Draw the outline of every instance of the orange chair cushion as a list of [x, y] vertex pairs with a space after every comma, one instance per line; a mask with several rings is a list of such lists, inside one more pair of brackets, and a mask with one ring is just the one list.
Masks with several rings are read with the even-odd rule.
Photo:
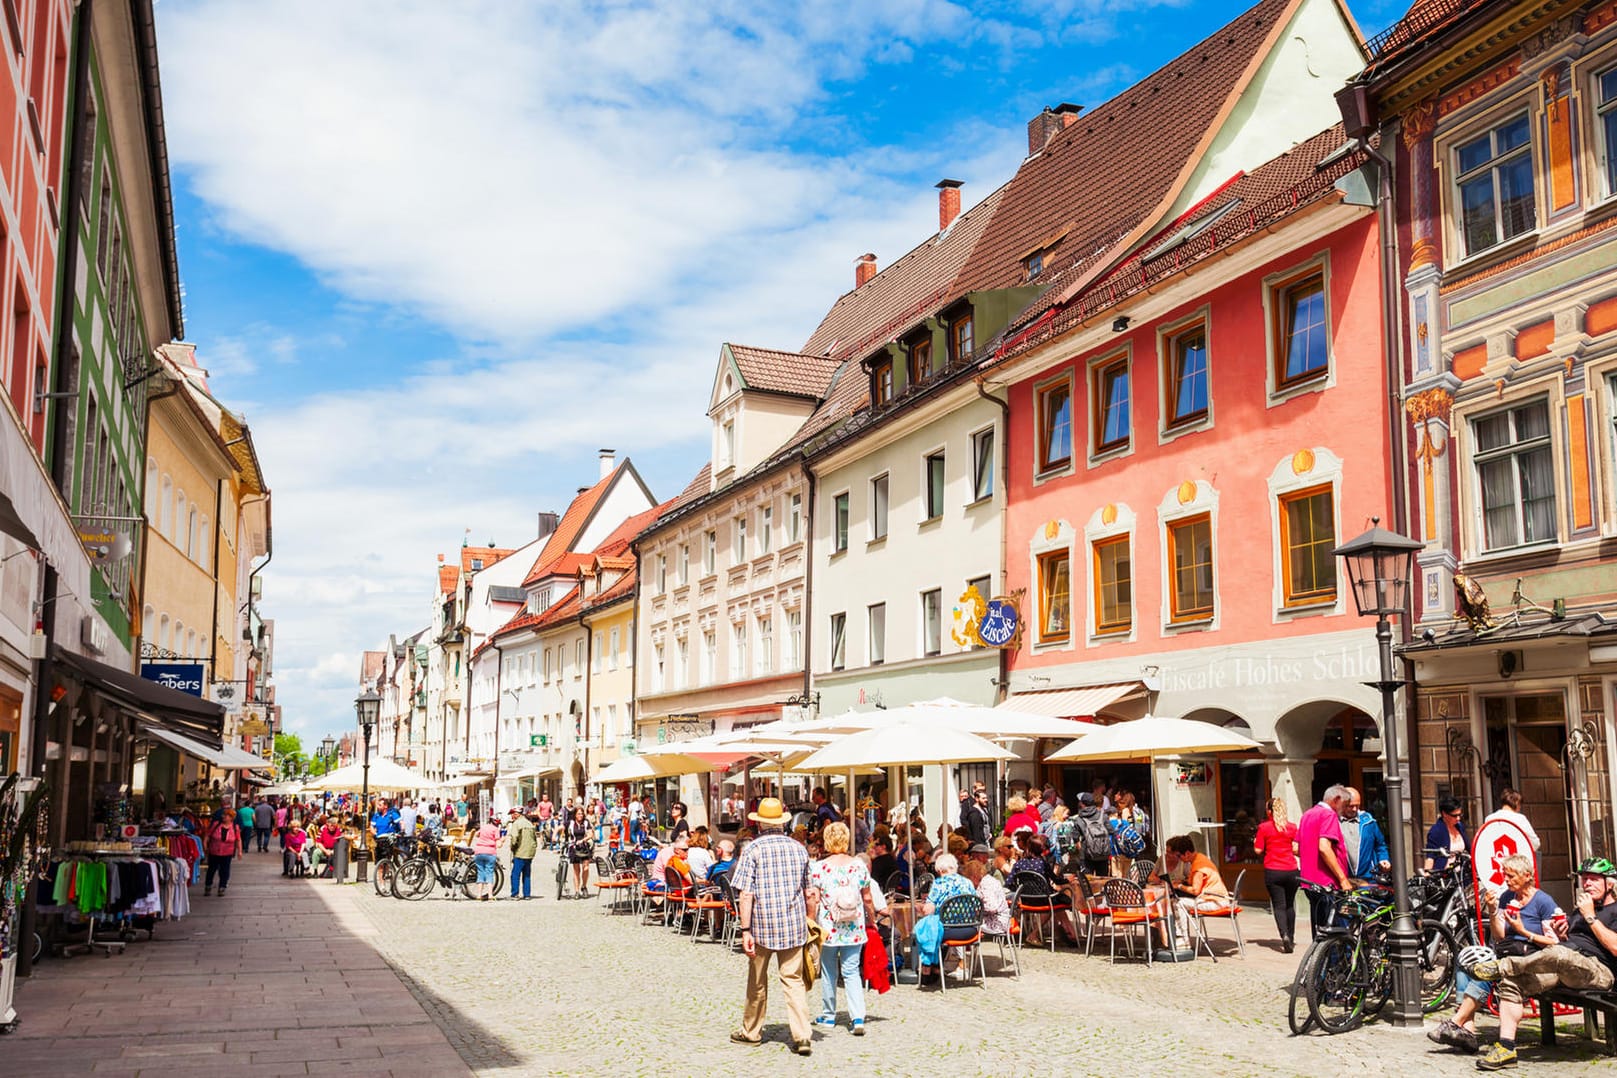
[[1112, 911], [1111, 918], [1114, 924], [1134, 924], [1161, 921], [1161, 915], [1153, 912], [1125, 911]]

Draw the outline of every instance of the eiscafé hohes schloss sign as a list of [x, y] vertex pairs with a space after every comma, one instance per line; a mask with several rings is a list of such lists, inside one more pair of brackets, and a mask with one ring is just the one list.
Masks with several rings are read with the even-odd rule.
[[153, 681], [175, 690], [201, 698], [203, 694], [203, 685], [205, 664], [163, 662], [165, 663], [142, 663], [141, 674], [144, 679]]

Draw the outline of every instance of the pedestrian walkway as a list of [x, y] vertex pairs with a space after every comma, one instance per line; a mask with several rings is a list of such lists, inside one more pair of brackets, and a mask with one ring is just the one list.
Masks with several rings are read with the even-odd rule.
[[[192, 916], [158, 926], [155, 940], [132, 943], [122, 955], [89, 955], [45, 961], [18, 988], [19, 1029], [0, 1041], [0, 1075], [168, 1076], [207, 1069], [232, 1076], [343, 1074], [433, 1078], [471, 1073], [416, 995], [367, 941], [373, 931], [363, 919], [343, 914], [336, 884], [283, 879], [278, 851], [238, 859], [228, 896], [203, 898], [201, 886], [192, 888]], [[429, 998], [426, 1002], [441, 1010], [449, 1005]]]

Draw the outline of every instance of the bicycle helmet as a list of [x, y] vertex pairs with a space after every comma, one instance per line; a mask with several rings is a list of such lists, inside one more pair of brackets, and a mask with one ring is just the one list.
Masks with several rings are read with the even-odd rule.
[[1617, 868], [1609, 859], [1602, 857], [1591, 857], [1582, 862], [1579, 866], [1576, 875], [1581, 876], [1591, 875], [1607, 877], [1617, 876]]
[[1469, 972], [1480, 963], [1486, 961], [1497, 961], [1497, 955], [1491, 947], [1480, 945], [1471, 945], [1462, 949], [1455, 958], [1455, 968]]

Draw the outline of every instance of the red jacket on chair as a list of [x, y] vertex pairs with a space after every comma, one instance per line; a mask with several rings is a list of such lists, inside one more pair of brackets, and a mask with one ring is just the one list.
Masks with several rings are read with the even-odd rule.
[[865, 979], [878, 994], [882, 994], [890, 990], [892, 986], [887, 952], [880, 933], [874, 926], [866, 924], [866, 944], [863, 951], [862, 960], [863, 974]]

